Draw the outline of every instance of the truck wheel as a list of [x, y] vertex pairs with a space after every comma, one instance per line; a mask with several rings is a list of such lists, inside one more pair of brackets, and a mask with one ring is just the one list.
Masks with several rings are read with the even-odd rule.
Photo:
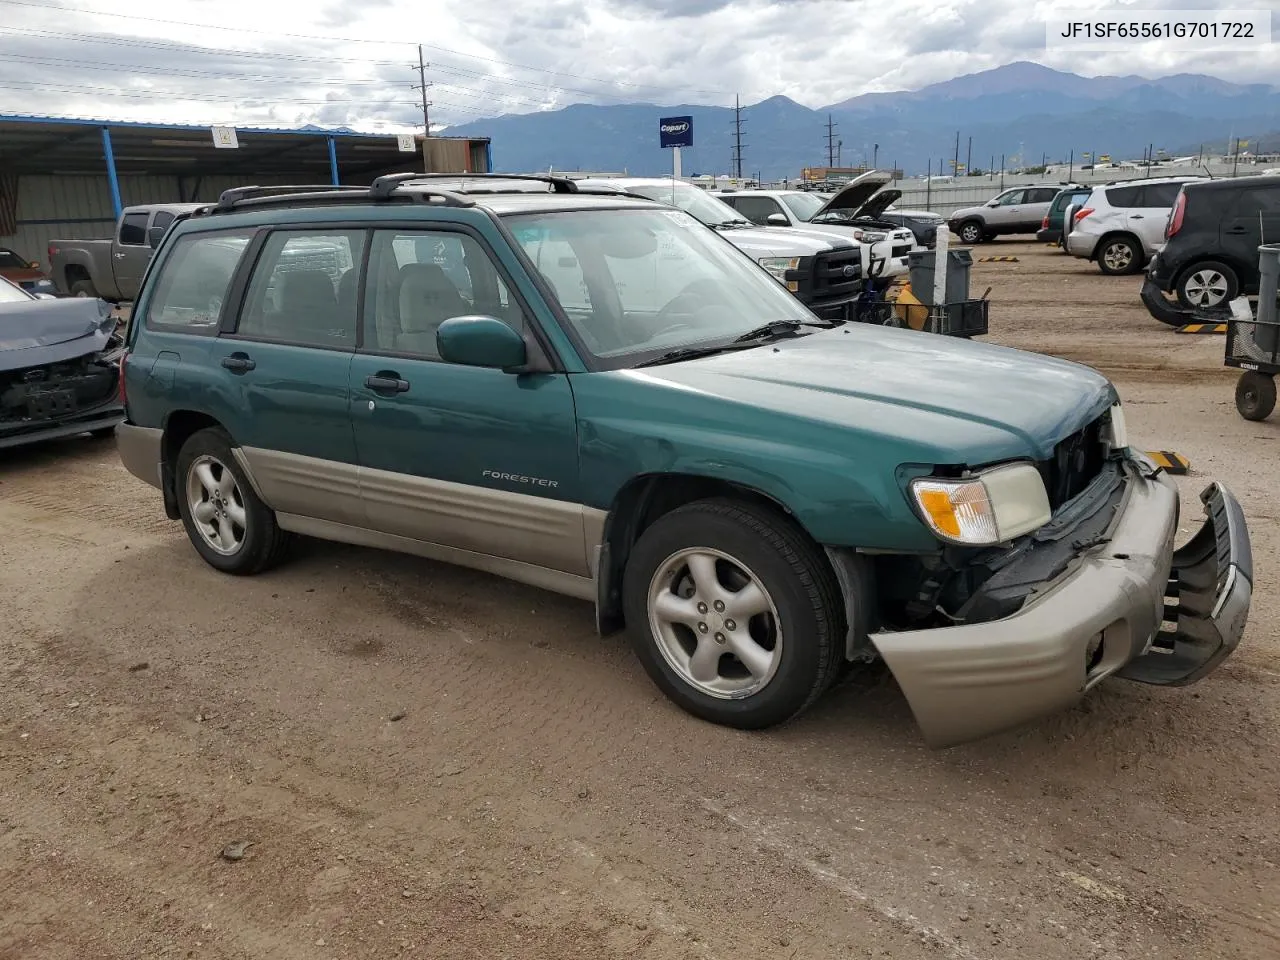
[[982, 224], [976, 221], [970, 221], [963, 224], [958, 231], [958, 236], [963, 243], [970, 244], [976, 244], [985, 239], [985, 236]]
[[70, 292], [73, 297], [96, 298], [99, 296], [94, 285], [91, 280], [85, 279], [73, 282], [70, 287]]
[[1276, 386], [1273, 376], [1251, 371], [1242, 374], [1237, 384], [1235, 395], [1235, 400], [1238, 411], [1245, 420], [1260, 421], [1266, 419], [1274, 410], [1276, 402]]
[[1127, 275], [1139, 271], [1143, 264], [1141, 246], [1134, 238], [1118, 236], [1107, 238], [1100, 246], [1097, 253], [1097, 261], [1100, 271], [1105, 275], [1112, 276]]
[[196, 432], [183, 444], [176, 461], [179, 512], [191, 542], [206, 562], [220, 571], [240, 575], [256, 574], [276, 564], [283, 556], [290, 537], [277, 526], [274, 514], [258, 497], [234, 457], [229, 436], [221, 428], [208, 428]]
[[1212, 307], [1224, 304], [1235, 298], [1239, 288], [1237, 276], [1229, 266], [1217, 261], [1204, 261], [1187, 268], [1179, 277], [1174, 288], [1179, 300], [1185, 307]]
[[666, 514], [646, 529], [631, 553], [624, 576], [624, 604], [632, 644], [646, 671], [667, 696], [688, 712], [712, 722], [744, 729], [760, 729], [784, 722], [812, 704], [838, 677], [842, 660], [843, 612], [838, 586], [822, 553], [785, 519], [765, 509], [724, 499], [698, 501]]

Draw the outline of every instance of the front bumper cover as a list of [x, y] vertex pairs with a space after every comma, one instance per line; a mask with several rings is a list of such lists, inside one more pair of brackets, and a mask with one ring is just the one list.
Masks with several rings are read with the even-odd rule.
[[1164, 475], [1131, 476], [1121, 510], [1106, 541], [1083, 549], [1072, 568], [1013, 614], [997, 621], [872, 635], [870, 639], [888, 665], [907, 698], [926, 741], [933, 747], [949, 746], [995, 733], [1065, 708], [1105, 677], [1115, 674], [1137, 681], [1166, 685], [1189, 684], [1210, 672], [1235, 649], [1244, 631], [1251, 599], [1253, 569], [1248, 531], [1239, 504], [1226, 488], [1215, 482], [1202, 493], [1206, 516], [1203, 527], [1184, 548], [1174, 551], [1178, 511], [1177, 489]]

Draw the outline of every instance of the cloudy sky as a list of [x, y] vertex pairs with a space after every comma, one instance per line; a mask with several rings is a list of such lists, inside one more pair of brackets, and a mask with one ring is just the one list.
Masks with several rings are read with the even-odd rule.
[[1280, 0], [893, 0], [542, 0], [524, 4], [503, 0], [77, 0], [0, 0], [0, 112], [197, 123], [349, 125], [368, 130], [408, 129], [422, 120], [416, 70], [419, 42], [425, 45], [433, 127], [499, 114], [550, 109], [574, 102], [732, 103], [735, 93], [747, 104], [781, 93], [814, 108], [866, 92], [908, 89], [1025, 59], [1087, 75], [1205, 73], [1229, 80], [1280, 84], [1280, 56], [1174, 52], [1065, 54], [1045, 50], [1045, 10], [1273, 9], [1280, 35]]

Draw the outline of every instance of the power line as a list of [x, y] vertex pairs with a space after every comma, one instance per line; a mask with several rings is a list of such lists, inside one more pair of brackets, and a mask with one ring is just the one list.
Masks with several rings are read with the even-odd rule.
[[258, 100], [270, 103], [281, 103], [314, 105], [367, 103], [386, 104], [394, 102], [406, 105], [409, 101], [392, 101], [385, 98], [360, 99], [340, 98], [312, 99], [282, 98], [272, 94], [265, 94], [259, 97], [239, 95], [213, 95], [187, 91], [159, 90], [124, 90], [119, 88], [85, 85], [50, 85], [42, 82], [0, 79], [0, 88], [22, 90], [27, 92], [80, 94], [85, 93], [134, 99], [153, 99], [251, 103]]
[[427, 96], [428, 84], [426, 80], [426, 64], [424, 57], [422, 45], [418, 45], [418, 63], [417, 70], [419, 78], [419, 86], [415, 88], [421, 91], [421, 103], [424, 134], [423, 147], [423, 154], [424, 172], [431, 172], [430, 156], [428, 140], [430, 135], [429, 102]]

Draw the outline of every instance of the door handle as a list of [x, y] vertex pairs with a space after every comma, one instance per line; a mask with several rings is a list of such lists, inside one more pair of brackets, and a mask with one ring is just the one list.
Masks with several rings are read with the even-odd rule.
[[1144, 219], [1144, 215], [1138, 214], [1132, 214], [1134, 215], [1130, 215], [1130, 219]]
[[398, 374], [388, 371], [383, 371], [378, 374], [367, 377], [364, 382], [366, 387], [377, 392], [398, 393], [407, 392], [410, 388], [410, 383], [406, 380], [400, 378]]
[[230, 355], [222, 359], [221, 364], [223, 367], [235, 372], [244, 372], [252, 370], [256, 367], [256, 362], [243, 353], [238, 352]]
[[1237, 226], [1224, 231], [1225, 233], [1233, 235], [1242, 235], [1248, 232], [1244, 227]]
[[124, 259], [127, 253], [121, 252], [117, 252], [112, 255], [116, 259]]

